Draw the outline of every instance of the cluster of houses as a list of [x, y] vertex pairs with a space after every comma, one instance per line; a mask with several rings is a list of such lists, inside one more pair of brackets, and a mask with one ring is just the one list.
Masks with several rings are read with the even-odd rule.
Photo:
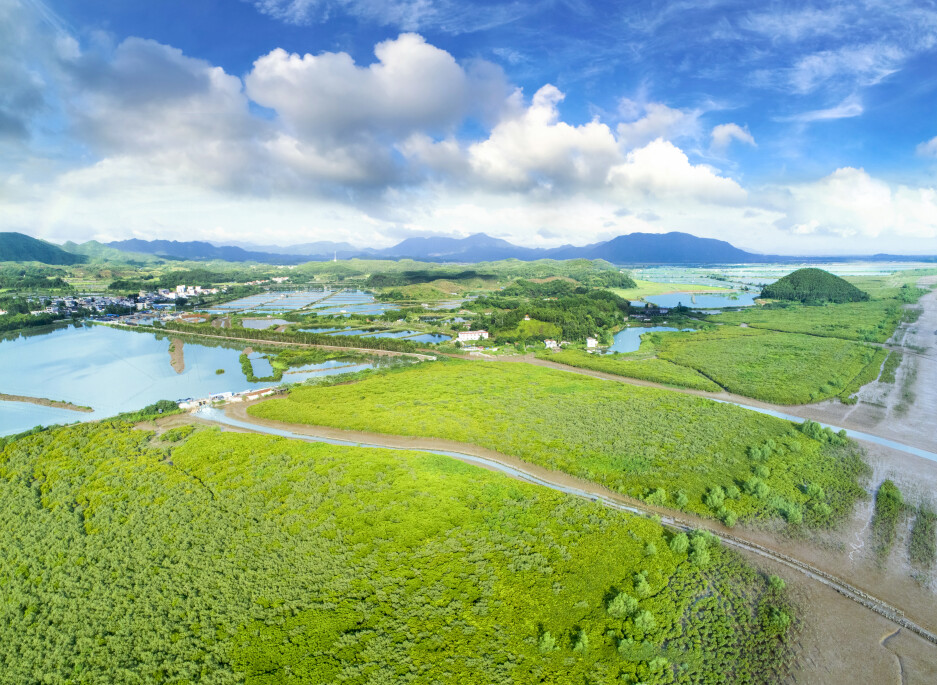
[[212, 394], [205, 398], [188, 398], [177, 400], [178, 407], [183, 410], [189, 410], [204, 406], [209, 406], [215, 403], [252, 401], [272, 395], [279, 391], [275, 388], [260, 388], [262, 389], [247, 390], [236, 392], [224, 392]]
[[[90, 311], [103, 314], [108, 307], [120, 307], [126, 309], [132, 309], [137, 307], [133, 297], [123, 297], [96, 295], [94, 296], [71, 296], [51, 298], [49, 305], [44, 308], [32, 311], [31, 314], [36, 315], [46, 313], [56, 315], [63, 315], [76, 314], [83, 311]], [[30, 297], [31, 300], [47, 298]]]

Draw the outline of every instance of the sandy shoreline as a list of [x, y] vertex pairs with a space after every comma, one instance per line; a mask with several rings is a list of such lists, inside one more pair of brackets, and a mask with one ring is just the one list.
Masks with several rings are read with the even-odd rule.
[[53, 400], [45, 398], [40, 398], [0, 393], [0, 401], [20, 402], [69, 410], [79, 412], [90, 413], [94, 411], [91, 407], [80, 406], [66, 401]]

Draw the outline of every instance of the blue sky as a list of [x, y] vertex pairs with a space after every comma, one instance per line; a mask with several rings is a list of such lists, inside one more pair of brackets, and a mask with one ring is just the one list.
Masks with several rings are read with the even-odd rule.
[[289, 243], [332, 238], [362, 245], [387, 245], [410, 235], [487, 233], [532, 246], [587, 243], [635, 231], [681, 230], [772, 253], [937, 253], [937, 4], [930, 2], [462, 2], [451, 0], [207, 0], [180, 2], [0, 0], [0, 230], [19, 230], [56, 241], [148, 237]]

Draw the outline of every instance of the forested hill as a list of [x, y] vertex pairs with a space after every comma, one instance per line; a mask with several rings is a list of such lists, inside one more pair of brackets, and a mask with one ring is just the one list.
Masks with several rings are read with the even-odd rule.
[[18, 261], [23, 262], [34, 261], [52, 265], [68, 265], [85, 262], [87, 258], [81, 255], [72, 254], [54, 245], [17, 232], [0, 232], [0, 262], [9, 261]]
[[842, 278], [821, 269], [813, 268], [803, 268], [789, 274], [772, 284], [765, 286], [761, 294], [763, 298], [809, 302], [831, 302], [838, 303], [870, 300], [870, 296]]

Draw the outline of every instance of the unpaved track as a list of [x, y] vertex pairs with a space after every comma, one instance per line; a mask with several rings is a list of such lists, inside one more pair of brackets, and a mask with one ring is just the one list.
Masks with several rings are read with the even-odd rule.
[[903, 611], [876, 597], [869, 591], [861, 589], [830, 573], [784, 553], [766, 541], [754, 541], [745, 530], [729, 530], [715, 523], [627, 498], [600, 485], [565, 474], [540, 467], [510, 456], [470, 444], [441, 439], [392, 435], [362, 431], [352, 431], [320, 426], [308, 426], [256, 418], [247, 413], [252, 403], [239, 403], [226, 406], [224, 414], [241, 422], [256, 425], [259, 433], [268, 427], [308, 436], [401, 449], [426, 450], [443, 450], [481, 458], [510, 467], [522, 473], [554, 486], [580, 490], [587, 497], [610, 507], [647, 515], [659, 515], [664, 524], [683, 530], [706, 529], [717, 535], [728, 545], [792, 569], [829, 588], [932, 643], [937, 646], [937, 626], [924, 626], [908, 618]]

